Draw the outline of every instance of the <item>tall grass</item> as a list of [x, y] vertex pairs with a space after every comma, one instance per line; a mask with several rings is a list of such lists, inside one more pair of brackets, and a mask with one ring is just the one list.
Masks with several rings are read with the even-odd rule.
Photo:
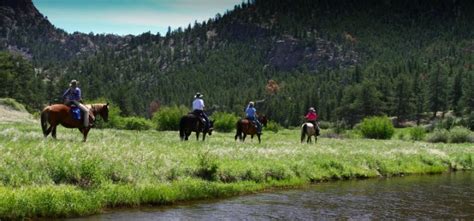
[[55, 217], [78, 216], [96, 213], [107, 207], [169, 204], [177, 201], [229, 196], [277, 186], [290, 186], [325, 180], [383, 176], [418, 173], [437, 173], [454, 169], [472, 169], [474, 165], [474, 147], [470, 144], [456, 144], [409, 142], [397, 140], [377, 140], [355, 139], [345, 140], [321, 138], [316, 145], [300, 144], [298, 130], [281, 130], [277, 133], [264, 133], [261, 145], [255, 139], [243, 142], [235, 142], [232, 133], [214, 133], [205, 141], [179, 142], [178, 132], [148, 130], [139, 132], [108, 129], [92, 130], [86, 143], [81, 142], [81, 136], [78, 130], [58, 128], [58, 140], [43, 139], [39, 124], [26, 124], [0, 123], [0, 197], [0, 219], [15, 219], [29, 217]]

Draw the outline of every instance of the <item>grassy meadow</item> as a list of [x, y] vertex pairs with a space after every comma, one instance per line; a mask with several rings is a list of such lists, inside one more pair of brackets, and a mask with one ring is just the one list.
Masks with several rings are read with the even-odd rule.
[[35, 217], [69, 217], [99, 213], [105, 208], [168, 204], [181, 201], [230, 196], [260, 191], [271, 188], [290, 187], [328, 180], [362, 178], [410, 174], [439, 173], [455, 170], [473, 169], [474, 165], [474, 147], [472, 143], [458, 144], [430, 143], [398, 140], [344, 139], [320, 138], [317, 144], [299, 144], [299, 130], [282, 130], [277, 133], [265, 132], [259, 145], [256, 137], [243, 143], [234, 141], [232, 133], [215, 133], [204, 142], [195, 140], [194, 133], [190, 141], [180, 142], [177, 131], [134, 131], [107, 129], [90, 131], [87, 143], [81, 142], [82, 136], [78, 130], [58, 127], [58, 140], [43, 138], [39, 123], [1, 122], [0, 130], [0, 219]]

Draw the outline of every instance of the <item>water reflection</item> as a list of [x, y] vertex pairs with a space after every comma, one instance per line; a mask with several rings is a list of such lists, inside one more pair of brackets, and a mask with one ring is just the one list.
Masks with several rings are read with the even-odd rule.
[[474, 219], [474, 188], [472, 184], [474, 180], [474, 172], [460, 172], [447, 174], [428, 176], [411, 176], [400, 178], [376, 179], [322, 183], [302, 189], [244, 196], [227, 199], [194, 203], [189, 205], [180, 205], [171, 207], [151, 208], [146, 208], [122, 211], [113, 211], [109, 213], [84, 218], [72, 219], [89, 221], [102, 220], [269, 220], [276, 219], [293, 220], [338, 219], [354, 219], [358, 220], [373, 219]]

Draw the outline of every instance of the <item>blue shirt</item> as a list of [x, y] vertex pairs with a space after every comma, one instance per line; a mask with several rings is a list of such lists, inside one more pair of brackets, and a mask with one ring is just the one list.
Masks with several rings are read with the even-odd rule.
[[75, 88], [71, 88], [67, 89], [63, 95], [63, 98], [68, 100], [71, 101], [80, 101], [82, 99], [81, 96], [81, 90], [77, 87]]
[[256, 118], [256, 109], [254, 107], [250, 107], [248, 106], [245, 111], [246, 112], [246, 116], [250, 118]]

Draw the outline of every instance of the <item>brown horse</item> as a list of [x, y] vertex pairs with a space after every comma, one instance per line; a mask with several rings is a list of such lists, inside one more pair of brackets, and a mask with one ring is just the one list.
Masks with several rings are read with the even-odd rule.
[[204, 122], [198, 117], [191, 113], [190, 114], [183, 116], [180, 121], [179, 128], [179, 135], [181, 140], [188, 140], [188, 138], [193, 130], [196, 134], [196, 139], [199, 140], [199, 135], [201, 131], [203, 134], [203, 141], [205, 140], [206, 134], [212, 135], [213, 129], [213, 122], [211, 119], [210, 124], [210, 128], [205, 128]]
[[[41, 113], [41, 125], [43, 133], [45, 138], [51, 133], [52, 137], [56, 140], [56, 127], [60, 124], [67, 128], [78, 128], [83, 135], [83, 141], [85, 142], [87, 138], [88, 133], [91, 127], [83, 127], [83, 120], [77, 120], [73, 118], [71, 111], [71, 107], [63, 104], [55, 104], [45, 107]], [[108, 120], [108, 109], [109, 103], [105, 104], [98, 104], [86, 105], [89, 109], [91, 115], [96, 116], [100, 115], [105, 122], [109, 121]], [[48, 128], [48, 124], [50, 125]]]
[[[253, 122], [247, 119], [239, 119], [236, 125], [237, 130], [236, 131], [235, 139], [236, 141], [238, 137], [242, 142], [246, 140], [245, 139], [247, 135], [251, 135], [251, 139], [253, 139], [254, 135], [256, 134], [260, 144], [261, 142], [261, 133], [258, 133], [256, 127]], [[257, 116], [260, 123], [265, 127], [267, 123], [267, 119], [265, 115]]]

